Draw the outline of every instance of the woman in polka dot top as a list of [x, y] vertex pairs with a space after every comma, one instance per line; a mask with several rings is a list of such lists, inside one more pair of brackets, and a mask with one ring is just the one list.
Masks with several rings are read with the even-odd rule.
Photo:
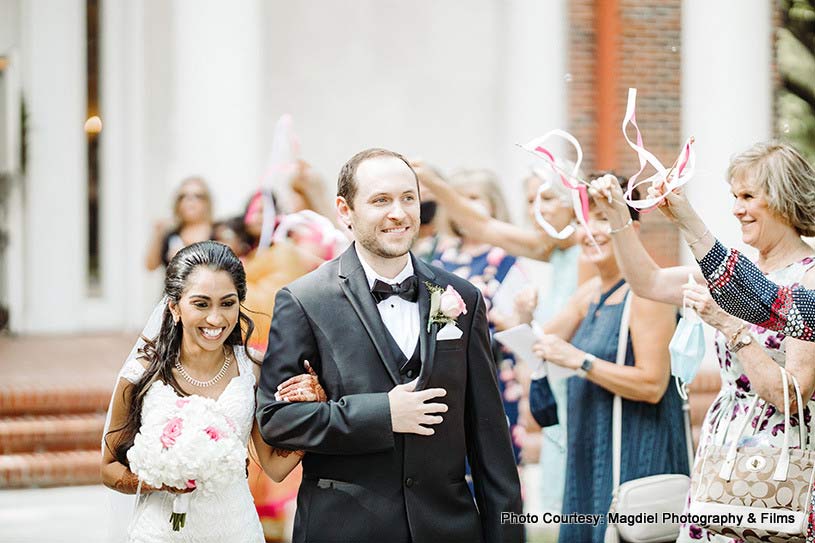
[[[783, 413], [776, 406], [784, 404], [784, 392], [778, 373], [779, 364], [799, 381], [805, 402], [803, 420], [798, 422], [797, 407], [789, 417], [806, 428], [806, 449], [815, 451], [815, 424], [813, 420], [815, 383], [815, 343], [794, 338], [810, 339], [815, 318], [815, 296], [806, 288], [815, 288], [815, 252], [801, 238], [815, 235], [815, 171], [796, 151], [784, 143], [759, 143], [732, 159], [727, 174], [734, 200], [732, 214], [741, 223], [743, 241], [758, 250], [759, 256], [755, 265], [735, 251], [729, 251], [716, 241], [680, 191], [668, 195], [659, 209], [678, 226], [701, 266], [659, 268], [629, 226], [627, 209], [617, 184], [603, 177], [593, 182], [593, 195], [612, 225], [614, 247], [621, 267], [634, 292], [643, 297], [680, 306], [684, 301], [716, 330], [715, 345], [723, 385], [705, 418], [700, 439], [700, 448], [708, 443], [723, 444], [735, 438], [728, 428], [737, 428], [750, 413], [749, 407], [757, 395], [760, 399], [755, 436], [769, 446], [782, 446], [784, 435]], [[730, 541], [692, 525], [684, 526], [679, 540]], [[710, 289], [687, 281], [690, 274], [700, 283], [707, 281]], [[663, 187], [652, 187], [650, 194], [662, 193]], [[751, 326], [741, 319], [757, 323]]]
[[[727, 248], [714, 237], [680, 190], [669, 194], [661, 209], [679, 228], [698, 262], [713, 298], [725, 311], [741, 319], [792, 337], [808, 341], [815, 341], [815, 290], [810, 290], [806, 284], [780, 285], [770, 280], [760, 268], [737, 250]], [[785, 201], [780, 204], [793, 212], [797, 231], [804, 236], [815, 236], [815, 170], [797, 151], [783, 144], [774, 144], [778, 149], [778, 154], [783, 154], [789, 173], [786, 180], [791, 186], [788, 194], [779, 194]]]

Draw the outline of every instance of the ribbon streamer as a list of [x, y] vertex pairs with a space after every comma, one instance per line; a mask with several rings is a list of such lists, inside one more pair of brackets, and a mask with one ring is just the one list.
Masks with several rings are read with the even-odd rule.
[[[597, 247], [597, 244], [590, 232], [588, 225], [589, 215], [588, 184], [578, 177], [579, 170], [583, 157], [582, 147], [574, 136], [562, 129], [554, 129], [539, 137], [519, 146], [526, 151], [543, 160], [548, 167], [559, 177], [564, 186], [571, 190], [572, 204], [577, 221], [585, 228], [591, 242]], [[557, 164], [554, 154], [542, 144], [552, 137], [559, 137], [567, 141], [576, 151], [576, 160], [570, 172], [566, 172]], [[547, 234], [557, 239], [564, 239], [570, 236], [575, 230], [571, 224], [559, 232], [549, 223], [543, 217], [540, 210], [542, 192], [551, 187], [551, 182], [545, 182], [538, 190], [534, 208], [536, 220]]]
[[[640, 170], [631, 177], [625, 195], [625, 201], [631, 207], [645, 211], [650, 211], [666, 198], [669, 192], [684, 185], [693, 177], [695, 168], [695, 153], [692, 147], [694, 140], [693, 136], [687, 139], [679, 155], [671, 168], [667, 170], [655, 155], [645, 149], [642, 136], [636, 121], [636, 102], [637, 88], [629, 88], [628, 100], [625, 116], [622, 123], [622, 132], [629, 146], [637, 153], [640, 165]], [[653, 184], [657, 182], [664, 183], [664, 190], [662, 195], [640, 199], [635, 199], [633, 195], [634, 191], [638, 186], [648, 183]], [[657, 172], [646, 179], [638, 181], [638, 177], [642, 174], [649, 163]], [[636, 131], [636, 143], [632, 142], [626, 131], [628, 123], [633, 125]]]
[[313, 236], [313, 241], [317, 242], [323, 250], [323, 255], [327, 261], [334, 257], [340, 247], [344, 249], [348, 245], [348, 241], [344, 234], [338, 230], [329, 219], [311, 210], [303, 210], [299, 212], [287, 214], [280, 222], [274, 232], [273, 242], [280, 242], [286, 240], [290, 232], [299, 227], [304, 226], [314, 230], [318, 236]]
[[544, 180], [537, 192], [535, 202], [533, 207], [534, 215], [536, 221], [550, 237], [561, 240], [567, 239], [569, 237], [576, 231], [572, 224], [567, 225], [563, 230], [559, 231], [544, 218], [540, 210], [542, 203], [542, 194], [546, 191], [551, 188], [552, 184], [550, 180]]
[[275, 223], [278, 213], [271, 195], [274, 191], [279, 198], [284, 198], [288, 190], [288, 182], [297, 170], [298, 165], [299, 143], [293, 131], [293, 120], [291, 114], [284, 114], [278, 120], [275, 126], [268, 167], [261, 183], [261, 192], [263, 196], [263, 220], [261, 233], [258, 248], [266, 248], [272, 244]]

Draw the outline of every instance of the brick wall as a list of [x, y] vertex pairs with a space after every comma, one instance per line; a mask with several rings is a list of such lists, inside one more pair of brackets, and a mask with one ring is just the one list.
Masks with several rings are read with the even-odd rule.
[[[681, 0], [644, 1], [640, 0], [571, 0], [569, 5], [568, 112], [570, 131], [580, 140], [584, 150], [584, 170], [588, 172], [594, 169], [614, 169], [622, 175], [629, 176], [638, 170], [637, 156], [624, 140], [620, 131], [629, 87], [638, 87], [637, 119], [647, 147], [668, 167], [676, 157], [686, 136], [681, 133], [681, 99], [680, 78], [681, 56]], [[657, 211], [643, 216], [642, 233], [645, 244], [660, 265], [676, 265], [679, 260], [679, 234]], [[598, 161], [598, 120], [603, 106], [597, 102], [602, 84], [615, 100], [604, 107], [612, 109], [614, 122], [605, 129], [617, 131], [611, 140], [614, 145], [603, 162]], [[614, 69], [611, 76], [598, 81], [598, 47], [613, 47]], [[598, 31], [605, 23], [606, 33], [611, 27], [610, 40], [598, 40]], [[611, 22], [597, 20], [598, 12], [612, 18]]]

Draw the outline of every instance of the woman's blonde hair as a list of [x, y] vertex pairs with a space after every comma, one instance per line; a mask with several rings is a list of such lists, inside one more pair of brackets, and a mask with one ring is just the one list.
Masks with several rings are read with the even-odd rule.
[[500, 188], [500, 183], [496, 174], [490, 170], [484, 169], [460, 169], [449, 176], [449, 183], [454, 187], [469, 186], [467, 187], [475, 186], [485, 197], [492, 209], [492, 217], [503, 222], [509, 222], [510, 217], [506, 203]]
[[799, 235], [811, 237], [815, 235], [815, 170], [798, 151], [788, 144], [777, 141], [757, 143], [745, 151], [733, 157], [727, 171], [727, 177], [729, 182], [736, 178], [754, 181], [766, 197], [769, 208], [794, 228]]
[[196, 183], [203, 189], [204, 199], [207, 206], [207, 218], [212, 222], [212, 201], [211, 192], [207, 183], [201, 176], [191, 176], [182, 180], [176, 191], [173, 208], [174, 217], [178, 226], [182, 226], [183, 222], [180, 216], [180, 208], [182, 192], [185, 186], [191, 183]]

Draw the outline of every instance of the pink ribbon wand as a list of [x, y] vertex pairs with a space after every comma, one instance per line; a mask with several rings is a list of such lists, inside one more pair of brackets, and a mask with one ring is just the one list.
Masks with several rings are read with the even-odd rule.
[[[636, 102], [637, 88], [629, 88], [628, 100], [625, 116], [622, 123], [622, 130], [624, 137], [629, 145], [637, 154], [641, 168], [630, 179], [625, 195], [625, 200], [628, 205], [634, 208], [646, 211], [654, 209], [667, 195], [671, 191], [684, 185], [693, 177], [695, 169], [695, 153], [692, 146], [695, 141], [693, 137], [688, 138], [682, 148], [679, 155], [670, 169], [666, 169], [656, 156], [647, 150], [644, 146], [642, 135], [636, 120]], [[662, 195], [638, 199], [633, 198], [634, 190], [639, 186], [646, 183], [657, 184], [664, 184], [664, 189]], [[656, 170], [655, 174], [644, 180], [637, 180], [649, 163]], [[636, 132], [636, 144], [629, 138], [626, 129], [629, 124], [633, 125]]]
[[261, 235], [258, 246], [260, 250], [271, 245], [273, 237], [275, 221], [279, 212], [275, 207], [272, 193], [276, 188], [278, 197], [285, 197], [287, 182], [296, 171], [297, 167], [297, 157], [299, 153], [299, 144], [293, 132], [293, 120], [291, 114], [285, 114], [280, 117], [275, 126], [268, 167], [261, 183], [261, 193], [264, 201]]
[[[526, 151], [543, 160], [545, 164], [557, 174], [564, 185], [572, 191], [572, 204], [577, 221], [585, 228], [588, 235], [595, 248], [600, 249], [588, 227], [589, 212], [588, 189], [589, 184], [578, 177], [579, 170], [583, 157], [582, 147], [574, 136], [562, 129], [554, 129], [539, 137], [519, 146]], [[566, 172], [558, 165], [553, 153], [543, 146], [543, 143], [552, 137], [559, 137], [565, 139], [576, 151], [576, 160], [570, 172]], [[540, 212], [541, 198], [542, 193], [551, 186], [551, 182], [545, 183], [539, 189], [536, 196], [535, 209], [535, 219], [547, 233], [557, 239], [564, 239], [573, 233], [574, 227], [570, 225], [559, 232], [549, 223], [545, 220]]]

